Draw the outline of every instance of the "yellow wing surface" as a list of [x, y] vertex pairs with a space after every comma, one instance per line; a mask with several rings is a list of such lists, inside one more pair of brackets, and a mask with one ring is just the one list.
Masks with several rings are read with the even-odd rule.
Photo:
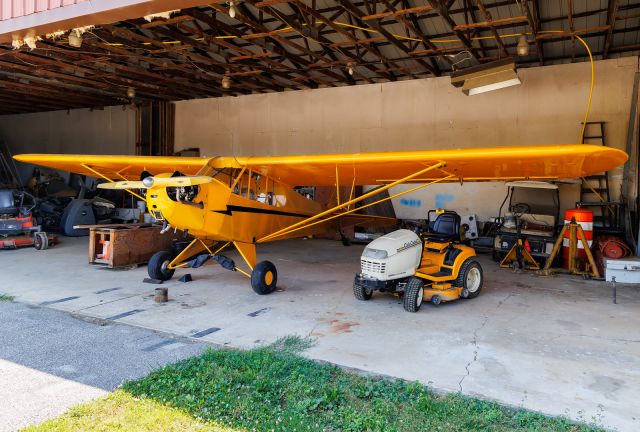
[[269, 157], [237, 157], [197, 158], [175, 157], [26, 154], [14, 156], [18, 161], [30, 163], [96, 177], [96, 172], [113, 179], [125, 180], [139, 180], [142, 170], [155, 174], [179, 171], [186, 175], [195, 175], [206, 165], [212, 168], [247, 168], [271, 177], [289, 186], [332, 186], [336, 184], [350, 186], [354, 180], [356, 185], [371, 185], [391, 182], [404, 178], [434, 165], [441, 164], [438, 168], [410, 180], [414, 182], [423, 182], [450, 176], [450, 180], [479, 181], [525, 179], [551, 180], [582, 177], [614, 168], [623, 164], [629, 156], [621, 150], [595, 145], [578, 144], [572, 145], [524, 146], [395, 152], [312, 155]]
[[23, 154], [14, 156], [16, 160], [88, 176], [96, 177], [96, 170], [103, 176], [119, 180], [140, 180], [140, 175], [144, 170], [153, 174], [168, 173], [179, 171], [187, 175], [195, 175], [208, 160], [196, 157], [137, 156], [87, 155], [39, 154]]

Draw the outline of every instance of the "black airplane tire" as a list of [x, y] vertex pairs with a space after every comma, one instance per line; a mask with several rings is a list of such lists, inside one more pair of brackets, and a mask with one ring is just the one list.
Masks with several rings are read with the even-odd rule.
[[149, 277], [153, 279], [164, 281], [170, 280], [174, 274], [175, 269], [168, 269], [167, 266], [174, 258], [172, 253], [168, 251], [159, 251], [154, 254], [149, 261], [147, 268]]
[[276, 289], [277, 279], [277, 271], [275, 265], [269, 261], [262, 261], [255, 266], [251, 274], [251, 284], [253, 291], [260, 295], [264, 295], [272, 293]]

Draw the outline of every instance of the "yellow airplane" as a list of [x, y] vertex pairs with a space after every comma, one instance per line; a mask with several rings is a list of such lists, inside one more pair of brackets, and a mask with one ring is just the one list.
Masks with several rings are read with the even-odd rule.
[[[529, 180], [552, 180], [583, 177], [617, 167], [627, 161], [627, 153], [598, 145], [576, 145], [528, 146], [350, 154], [336, 154], [274, 157], [218, 157], [212, 158], [133, 156], [25, 154], [15, 156], [16, 160], [109, 180], [101, 188], [124, 189], [146, 201], [148, 210], [156, 219], [165, 221], [165, 226], [188, 232], [195, 239], [175, 257], [167, 251], [158, 253], [149, 261], [148, 272], [153, 279], [169, 280], [176, 269], [189, 266], [198, 267], [211, 257], [226, 268], [237, 271], [250, 278], [252, 287], [257, 294], [267, 294], [275, 290], [278, 272], [270, 261], [257, 262], [256, 245], [265, 242], [314, 234], [340, 223], [382, 225], [390, 223], [388, 218], [365, 215], [359, 211], [376, 204], [442, 182]], [[336, 203], [328, 208], [298, 193], [295, 186], [336, 186]], [[238, 250], [248, 269], [241, 268], [228, 258], [221, 255], [221, 251], [232, 244]], [[405, 183], [418, 183], [415, 187], [375, 200], [389, 188]], [[358, 185], [374, 185], [378, 187], [358, 197], [353, 196]], [[351, 186], [349, 199], [340, 202], [340, 186]], [[144, 198], [133, 190], [144, 190]]]

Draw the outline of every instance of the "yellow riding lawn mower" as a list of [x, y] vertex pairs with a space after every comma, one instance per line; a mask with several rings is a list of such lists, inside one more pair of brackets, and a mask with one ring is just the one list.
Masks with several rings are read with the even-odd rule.
[[353, 289], [355, 297], [360, 300], [370, 300], [374, 291], [386, 292], [403, 297], [404, 310], [417, 313], [424, 301], [429, 301], [435, 305], [461, 298], [470, 299], [479, 295], [483, 282], [483, 272], [479, 263], [474, 259], [476, 255], [475, 250], [471, 247], [461, 244], [461, 217], [453, 211], [431, 210], [428, 216], [430, 222], [432, 212], [438, 214], [434, 221], [428, 223], [428, 230], [420, 235], [410, 230], [401, 229], [385, 235], [371, 242], [365, 249], [361, 258], [361, 272], [356, 274]]

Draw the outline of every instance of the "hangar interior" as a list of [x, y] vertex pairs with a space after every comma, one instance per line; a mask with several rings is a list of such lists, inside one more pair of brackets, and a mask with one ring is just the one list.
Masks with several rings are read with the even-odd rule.
[[[34, 204], [10, 203], [4, 207], [28, 207], [29, 226], [21, 232], [2, 232], [0, 256], [3, 281], [0, 293], [14, 296], [16, 301], [53, 308], [88, 318], [119, 322], [231, 347], [255, 347], [294, 333], [318, 340], [307, 356], [358, 370], [427, 383], [439, 391], [461, 393], [580, 421], [597, 417], [605, 429], [637, 430], [640, 422], [639, 316], [638, 89], [640, 78], [640, 2], [633, 0], [228, 0], [174, 0], [110, 1], [0, 1], [0, 191], [26, 192]], [[242, 162], [242, 158], [310, 155], [309, 164], [322, 155], [415, 152], [438, 150], [464, 152], [488, 148], [589, 145], [624, 151], [628, 159], [599, 171], [522, 187], [509, 198], [513, 181], [544, 180], [544, 174], [514, 178], [458, 179], [417, 189], [415, 182], [401, 182], [385, 191], [387, 199], [365, 215], [395, 219], [392, 227], [348, 227], [283, 241], [257, 243], [258, 258], [276, 263], [278, 285], [269, 296], [257, 295], [243, 276], [225, 269], [225, 262], [203, 244], [215, 262], [193, 271], [178, 265], [173, 279], [163, 281], [145, 267], [151, 255], [184, 243], [187, 235], [171, 229], [173, 222], [145, 209], [142, 185], [133, 199], [124, 191], [96, 189], [101, 181], [138, 181], [161, 173], [145, 169], [139, 178], [59, 170], [12, 159], [23, 154], [100, 155], [221, 158]], [[390, 295], [376, 292], [366, 303], [355, 292], [368, 245], [397, 228], [435, 230], [429, 211], [442, 208], [462, 216], [462, 235], [451, 241], [477, 252], [482, 291], [478, 298], [448, 303], [445, 295], [421, 296], [416, 315], [402, 311], [408, 288]], [[339, 182], [337, 162], [332, 184], [287, 184], [327, 208], [361, 197], [397, 179], [380, 169], [381, 184]], [[240, 247], [225, 254], [234, 262], [252, 262]], [[168, 302], [154, 303], [159, 287], [168, 289]], [[14, 221], [17, 215], [0, 209], [0, 220]], [[44, 240], [33, 233], [32, 224], [47, 232]], [[496, 172], [500, 169], [500, 150], [495, 150]], [[502, 73], [515, 82], [503, 87]], [[194, 177], [174, 169], [174, 177]], [[419, 235], [427, 250], [429, 234]], [[518, 162], [527, 171], [526, 157]]]

